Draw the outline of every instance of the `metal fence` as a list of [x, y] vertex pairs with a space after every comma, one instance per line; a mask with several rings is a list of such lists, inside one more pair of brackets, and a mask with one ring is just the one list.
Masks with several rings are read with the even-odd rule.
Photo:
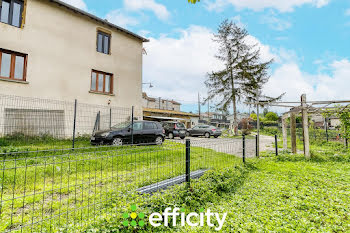
[[[25, 145], [29, 147], [34, 146], [40, 147], [40, 145], [46, 146], [52, 148], [67, 148], [72, 147], [72, 139], [75, 137], [79, 146], [87, 146], [91, 135], [94, 129], [109, 129], [111, 126], [131, 119], [131, 114], [132, 108], [117, 107], [112, 105], [98, 105], [83, 103], [78, 100], [64, 101], [14, 96], [0, 94], [0, 147], [15, 147]], [[140, 117], [142, 113], [135, 113], [135, 117]]]
[[[327, 129], [321, 128], [309, 127], [309, 138], [311, 143], [318, 142], [337, 142], [341, 143], [345, 141], [345, 139], [343, 133], [341, 130], [335, 129]], [[274, 134], [282, 135], [282, 128], [279, 124], [279, 126], [273, 126], [263, 127], [261, 130], [262, 133], [270, 135], [276, 135]], [[301, 141], [303, 141], [303, 134], [302, 125], [298, 123], [296, 125], [296, 137]], [[287, 127], [287, 135], [290, 136], [290, 127]]]
[[118, 206], [118, 200], [125, 198], [131, 193], [150, 193], [170, 185], [183, 182], [201, 175], [205, 170], [231, 167], [242, 162], [242, 155], [246, 158], [255, 157], [256, 145], [256, 140], [252, 139], [194, 139], [190, 141], [180, 140], [167, 141], [162, 145], [140, 145], [113, 147], [102, 147], [38, 151], [16, 152], [0, 154], [0, 232], [79, 232], [93, 224], [114, 214]]

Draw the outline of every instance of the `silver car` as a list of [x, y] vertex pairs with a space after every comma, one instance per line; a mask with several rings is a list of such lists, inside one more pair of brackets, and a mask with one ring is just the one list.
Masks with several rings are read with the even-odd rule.
[[218, 138], [222, 134], [221, 130], [213, 126], [207, 125], [198, 125], [192, 128], [187, 130], [187, 136], [203, 136], [207, 138], [209, 138], [212, 136], [216, 138]]

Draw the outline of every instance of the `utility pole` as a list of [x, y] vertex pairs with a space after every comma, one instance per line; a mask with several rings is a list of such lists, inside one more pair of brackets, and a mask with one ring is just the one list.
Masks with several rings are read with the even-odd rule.
[[161, 97], [159, 97], [159, 109], [161, 109]]

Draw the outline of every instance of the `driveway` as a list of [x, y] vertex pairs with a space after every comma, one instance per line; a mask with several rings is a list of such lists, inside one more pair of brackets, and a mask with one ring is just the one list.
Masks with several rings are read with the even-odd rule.
[[[209, 138], [190, 137], [186, 138], [191, 140], [191, 147], [201, 147], [215, 150], [216, 151], [235, 155], [239, 157], [243, 157], [243, 145], [241, 138], [230, 139], [232, 138]], [[266, 151], [270, 150], [273, 151], [274, 149], [273, 142], [274, 144], [274, 138], [270, 136], [260, 135], [260, 151]], [[256, 157], [256, 146], [255, 139], [246, 139], [246, 157]], [[174, 139], [169, 141], [185, 143], [186, 140]]]

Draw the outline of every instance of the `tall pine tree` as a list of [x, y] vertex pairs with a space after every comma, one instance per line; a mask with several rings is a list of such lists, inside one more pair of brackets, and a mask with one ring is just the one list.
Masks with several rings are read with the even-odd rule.
[[218, 109], [227, 110], [231, 105], [233, 106], [234, 126], [235, 134], [238, 135], [237, 107], [237, 103], [244, 99], [248, 101], [255, 99], [258, 92], [269, 79], [268, 70], [272, 60], [263, 63], [260, 58], [260, 51], [257, 45], [249, 45], [247, 42], [248, 32], [235, 24], [231, 21], [225, 20], [219, 26], [218, 33], [214, 35], [214, 41], [219, 44], [219, 52], [215, 57], [225, 64], [225, 68], [221, 70], [208, 73], [206, 82], [205, 83], [209, 91], [208, 99], [219, 98]]

